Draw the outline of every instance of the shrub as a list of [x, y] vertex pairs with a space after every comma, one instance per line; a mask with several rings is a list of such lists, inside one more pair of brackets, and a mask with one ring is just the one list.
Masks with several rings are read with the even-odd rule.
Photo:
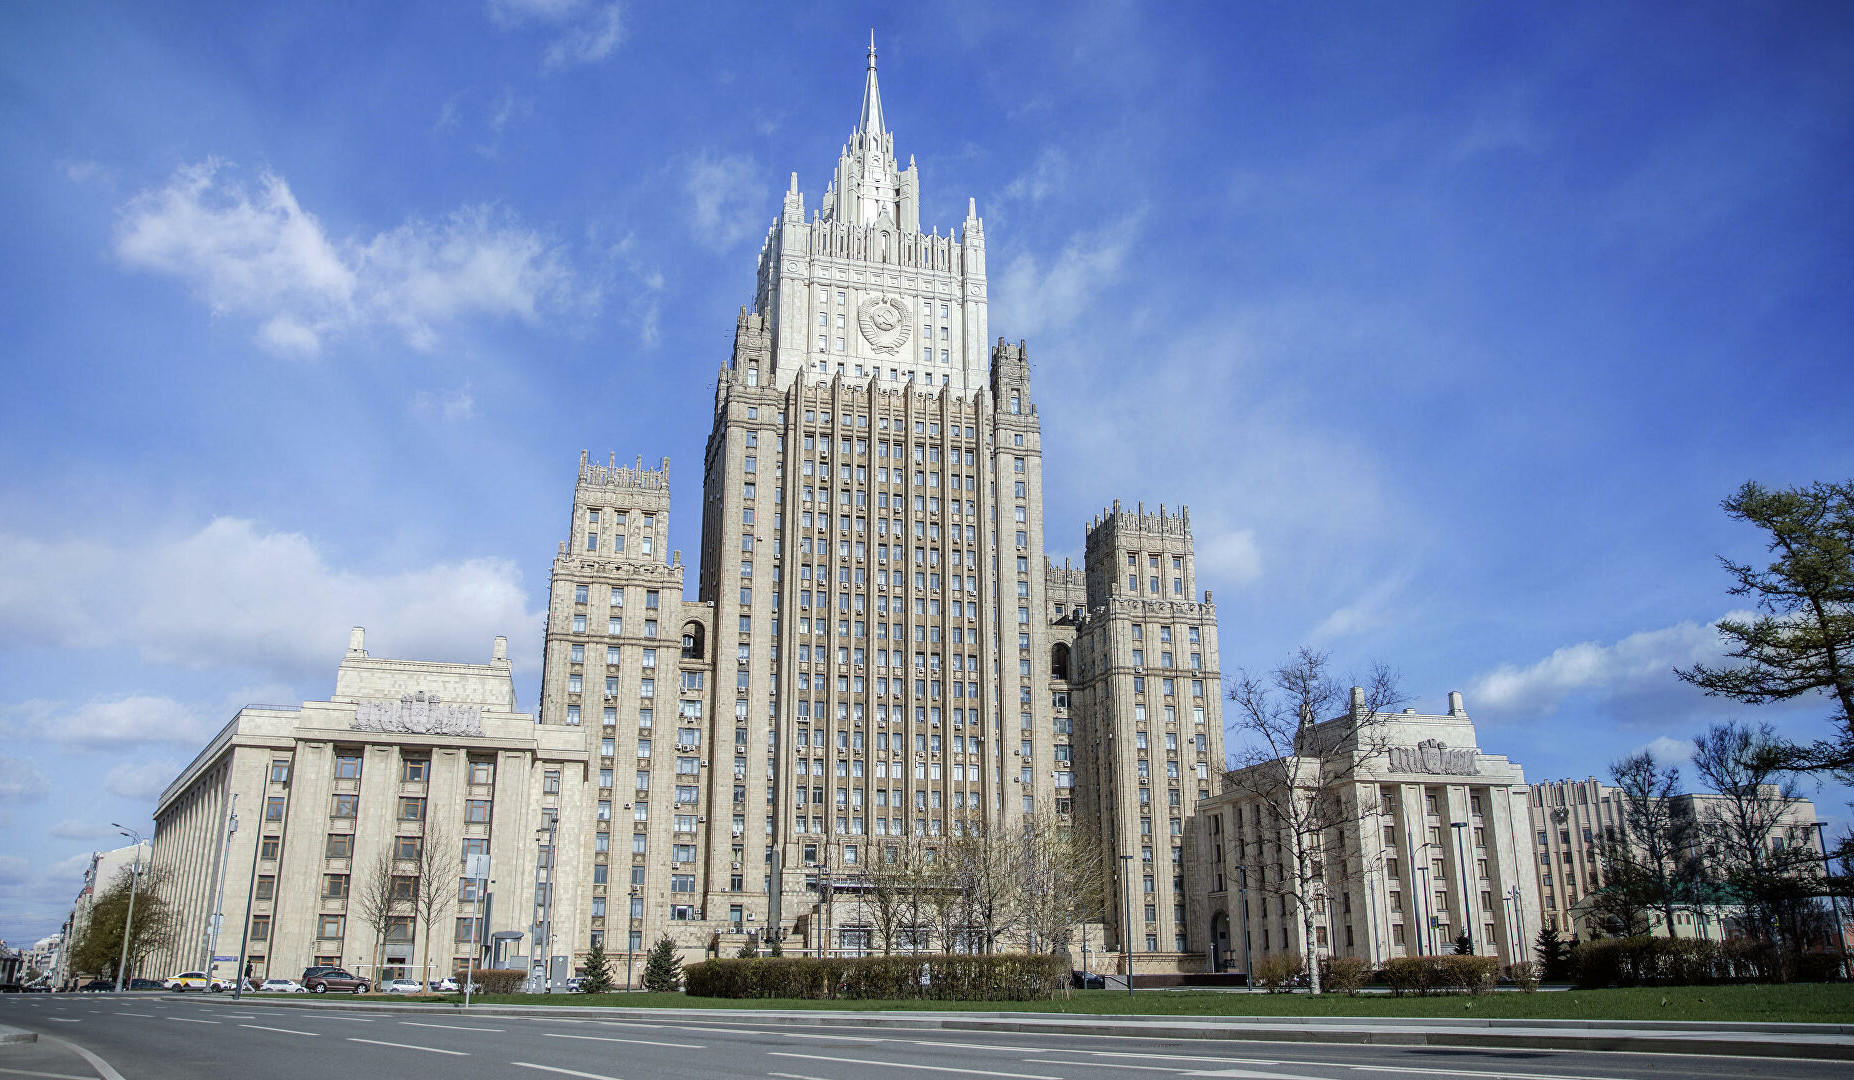
[[[474, 972], [474, 980], [483, 993], [500, 994], [511, 994], [520, 992], [529, 976], [526, 971], [518, 969], [479, 969]], [[465, 973], [459, 972], [457, 977], [461, 986]]]
[[1291, 992], [1295, 978], [1305, 971], [1305, 960], [1298, 951], [1269, 953], [1254, 964], [1253, 979], [1271, 993]]
[[673, 941], [666, 935], [659, 938], [648, 953], [643, 978], [643, 984], [646, 990], [654, 992], [673, 992], [681, 989], [683, 975], [680, 961]]
[[1353, 995], [1366, 984], [1371, 974], [1370, 966], [1364, 959], [1356, 957], [1328, 957], [1321, 960], [1321, 976], [1322, 990]]
[[1386, 964], [1385, 977], [1394, 994], [1467, 993], [1480, 994], [1494, 989], [1500, 969], [1498, 958], [1474, 955], [1447, 954], [1438, 956], [1395, 957]]
[[1542, 978], [1539, 966], [1529, 961], [1520, 961], [1506, 967], [1505, 974], [1517, 988], [1527, 993], [1533, 993], [1538, 991]]
[[1052, 955], [995, 954], [979, 956], [886, 956], [851, 958], [792, 958], [718, 959], [692, 965], [686, 970], [686, 992], [693, 996], [725, 998], [873, 999], [913, 999], [963, 1001], [1006, 1000], [1044, 1000], [1056, 997], [1069, 979], [1068, 961]]

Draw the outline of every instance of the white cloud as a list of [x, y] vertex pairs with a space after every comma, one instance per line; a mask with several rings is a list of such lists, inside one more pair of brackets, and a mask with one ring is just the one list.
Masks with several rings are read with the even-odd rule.
[[276, 353], [313, 356], [334, 336], [376, 326], [396, 330], [411, 346], [426, 351], [437, 345], [439, 329], [468, 316], [486, 315], [538, 322], [542, 312], [574, 302], [571, 272], [564, 252], [544, 235], [489, 207], [465, 207], [437, 224], [415, 219], [363, 242], [333, 240], [317, 217], [302, 208], [284, 179], [262, 172], [255, 192], [222, 175], [228, 168], [215, 158], [180, 169], [165, 187], [138, 194], [122, 207], [116, 235], [116, 255], [128, 267], [180, 278], [218, 315], [256, 319], [258, 344]]
[[1003, 197], [1008, 200], [1023, 200], [1035, 203], [1057, 192], [1066, 182], [1068, 174], [1068, 162], [1066, 156], [1058, 149], [1049, 146], [1040, 152], [1030, 171], [1015, 178], [1004, 188]]
[[543, 25], [558, 34], [543, 52], [543, 68], [552, 70], [601, 61], [611, 55], [625, 40], [621, 3], [586, 0], [489, 0], [488, 9], [492, 22], [509, 29], [529, 24]]
[[80, 540], [44, 541], [0, 534], [0, 645], [30, 644], [90, 648], [129, 644], [147, 661], [193, 668], [252, 668], [284, 681], [323, 676], [344, 651], [348, 626], [366, 625], [376, 652], [405, 657], [461, 659], [485, 655], [494, 636], [508, 635], [519, 653], [542, 617], [530, 608], [518, 568], [509, 560], [480, 558], [379, 573], [330, 568], [316, 542], [300, 533], [267, 531], [248, 520], [219, 517], [192, 535], [149, 541], [131, 550]]
[[159, 795], [178, 774], [181, 767], [176, 761], [158, 759], [136, 764], [122, 764], [111, 770], [104, 779], [104, 788], [111, 793], [125, 798], [144, 799]]
[[160, 695], [132, 694], [114, 698], [98, 699], [74, 706], [39, 699], [0, 707], [0, 731], [11, 737], [40, 739], [60, 744], [91, 746], [165, 742], [196, 746], [231, 715], [218, 716]]
[[1632, 753], [1647, 751], [1661, 766], [1690, 764], [1695, 747], [1691, 739], [1679, 739], [1667, 736], [1659, 736], [1643, 746], [1636, 748]]
[[994, 290], [998, 312], [993, 326], [1009, 326], [1014, 336], [1035, 336], [1047, 328], [1067, 326], [1079, 318], [1095, 294], [1116, 279], [1139, 232], [1144, 214], [1142, 210], [1096, 230], [1075, 234], [1055, 257], [1042, 261], [1032, 252], [1021, 253], [1008, 264]]
[[52, 826], [48, 833], [54, 838], [82, 840], [102, 839], [116, 835], [117, 831], [113, 826], [102, 823], [84, 822], [72, 819], [64, 819]]
[[1687, 620], [1672, 626], [1633, 633], [1611, 644], [1588, 641], [1562, 647], [1530, 665], [1502, 664], [1472, 683], [1470, 705], [1511, 718], [1547, 716], [1572, 694], [1597, 693], [1611, 698], [1674, 695], [1699, 699], [1699, 692], [1678, 681], [1672, 670], [1721, 657], [1724, 642], [1712, 625]]
[[1208, 571], [1220, 580], [1234, 584], [1246, 584], [1259, 578], [1262, 573], [1262, 557], [1254, 529], [1247, 528], [1207, 535], [1197, 543], [1197, 565], [1201, 573]]
[[717, 251], [725, 250], [765, 229], [772, 219], [763, 211], [769, 206], [766, 187], [760, 181], [758, 168], [752, 160], [743, 156], [713, 157], [705, 154], [690, 165], [684, 188], [689, 197], [691, 225], [698, 240]]
[[23, 800], [40, 798], [49, 793], [50, 783], [44, 773], [31, 760], [0, 755], [0, 800]]
[[446, 421], [457, 421], [473, 419], [477, 416], [474, 395], [467, 383], [463, 388], [436, 391], [422, 390], [415, 394], [410, 404], [411, 411], [417, 416], [441, 418]]

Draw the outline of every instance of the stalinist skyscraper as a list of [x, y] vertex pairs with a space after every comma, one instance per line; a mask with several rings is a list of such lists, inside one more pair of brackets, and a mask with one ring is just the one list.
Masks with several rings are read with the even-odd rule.
[[1050, 567], [1044, 554], [1042, 433], [1025, 343], [991, 342], [985, 232], [974, 199], [955, 228], [921, 222], [920, 176], [911, 157], [903, 168], [884, 109], [870, 47], [859, 115], [818, 205], [809, 208], [795, 172], [759, 257], [756, 289], [720, 371], [705, 459], [698, 600], [683, 601], [681, 556], [666, 552], [669, 470], [581, 461], [570, 529], [554, 563], [540, 723], [585, 727], [587, 785], [541, 808], [559, 823], [536, 884], [535, 929], [551, 925], [557, 951], [582, 953], [597, 934], [613, 954], [644, 948], [665, 931], [686, 947], [732, 955], [743, 941], [778, 936], [787, 951], [866, 948], [872, 939], [855, 903], [857, 873], [906, 836], [930, 847], [978, 820], [1009, 829], [1031, 814], [1053, 812], [1099, 842], [1119, 878], [1104, 919], [1108, 945], [1151, 955], [1140, 970], [1200, 967], [1207, 944], [1185, 838], [1196, 801], [1213, 795], [1223, 760], [1214, 606], [1197, 590], [1188, 512], [1112, 507], [1087, 528], [1085, 568]]

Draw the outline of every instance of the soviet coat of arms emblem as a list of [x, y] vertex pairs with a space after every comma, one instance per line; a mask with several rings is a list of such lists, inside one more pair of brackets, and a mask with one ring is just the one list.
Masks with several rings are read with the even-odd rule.
[[878, 353], [894, 354], [906, 343], [911, 331], [911, 321], [907, 310], [902, 301], [890, 296], [875, 296], [864, 301], [858, 309], [858, 321], [863, 336]]

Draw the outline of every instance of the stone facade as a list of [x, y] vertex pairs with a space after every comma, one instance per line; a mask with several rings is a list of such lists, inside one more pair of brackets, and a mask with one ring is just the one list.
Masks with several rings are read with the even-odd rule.
[[[1396, 956], [1451, 952], [1456, 934], [1469, 930], [1477, 953], [1497, 956], [1507, 963], [1530, 958], [1530, 943], [1540, 924], [1536, 870], [1526, 838], [1528, 789], [1519, 765], [1479, 750], [1475, 730], [1458, 693], [1450, 693], [1448, 714], [1423, 716], [1410, 709], [1384, 718], [1364, 750], [1343, 741], [1328, 759], [1306, 758], [1305, 798], [1328, 795], [1348, 808], [1342, 836], [1327, 838], [1322, 877], [1308, 901], [1316, 913], [1315, 941], [1309, 942], [1295, 907], [1268, 884], [1281, 879], [1281, 863], [1288, 861], [1266, 816], [1267, 802], [1245, 787], [1240, 774], [1201, 807], [1197, 851], [1207, 874], [1214, 961], [1222, 969], [1245, 970], [1263, 955], [1281, 951], [1362, 957], [1376, 966]], [[1318, 725], [1343, 736], [1349, 716]]]
[[[430, 978], [448, 975], [472, 957], [472, 930], [480, 902], [493, 929], [524, 922], [542, 850], [536, 832], [550, 816], [580, 821], [596, 812], [589, 755], [578, 733], [537, 726], [530, 714], [518, 712], [504, 639], [498, 638], [487, 664], [443, 663], [375, 658], [366, 653], [363, 631], [355, 628], [330, 699], [292, 707], [250, 706], [241, 710], [162, 794], [155, 813], [154, 859], [173, 869], [180, 929], [174, 948], [152, 959], [159, 974], [205, 967], [213, 954], [236, 957], [249, 918], [250, 939], [243, 954], [257, 976], [299, 977], [310, 964], [337, 964], [371, 977], [421, 977], [429, 941]], [[428, 928], [411, 902], [396, 904], [394, 924], [381, 935], [366, 919], [358, 898], [385, 858], [408, 896], [441, 889], [447, 900]], [[418, 880], [417, 852], [427, 839], [445, 839], [460, 868], [430, 882]], [[482, 900], [460, 877], [463, 855], [487, 854], [493, 885]], [[518, 961], [527, 944], [518, 942], [475, 960]], [[216, 907], [225, 914], [215, 945], [211, 919]], [[240, 965], [218, 962], [215, 973], [232, 977]], [[224, 839], [234, 796], [237, 829]], [[563, 870], [578, 871], [588, 860], [562, 860]], [[562, 921], [558, 937], [577, 929]]]

